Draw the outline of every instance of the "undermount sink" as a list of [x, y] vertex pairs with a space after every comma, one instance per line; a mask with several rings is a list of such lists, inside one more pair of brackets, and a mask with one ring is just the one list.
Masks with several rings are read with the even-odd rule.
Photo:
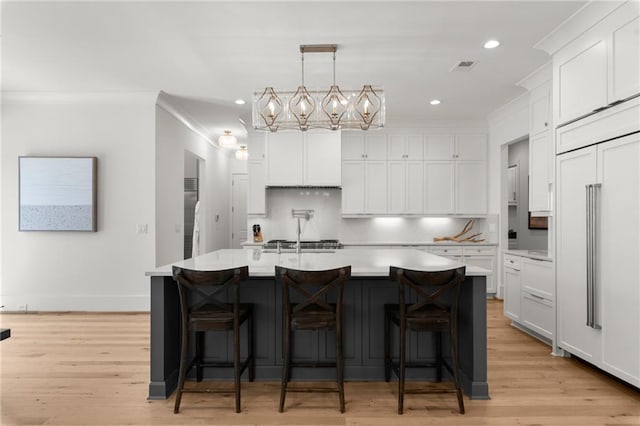
[[[335, 253], [335, 250], [319, 249], [301, 249], [301, 253]], [[281, 248], [280, 253], [285, 253], [289, 254], [292, 253], [296, 253], [296, 249], [282, 249]], [[262, 253], [278, 253], [277, 249], [262, 249]]]

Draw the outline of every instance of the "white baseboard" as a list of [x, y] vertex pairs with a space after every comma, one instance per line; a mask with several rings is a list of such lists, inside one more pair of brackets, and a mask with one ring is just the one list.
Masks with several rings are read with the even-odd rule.
[[117, 312], [150, 312], [150, 297], [148, 294], [142, 295], [124, 295], [120, 296], [108, 295], [30, 295], [21, 296], [23, 295], [1, 296], [1, 305], [3, 305], [2, 312], [28, 312], [65, 311]]

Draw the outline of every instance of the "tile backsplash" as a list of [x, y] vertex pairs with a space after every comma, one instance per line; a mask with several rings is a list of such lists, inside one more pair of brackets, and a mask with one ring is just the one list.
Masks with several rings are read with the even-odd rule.
[[[314, 215], [309, 221], [301, 220], [302, 240], [337, 239], [344, 243], [369, 242], [390, 242], [425, 243], [432, 242], [433, 237], [453, 235], [461, 231], [469, 218], [455, 217], [387, 217], [365, 218], [341, 218], [341, 190], [324, 188], [269, 188], [267, 192], [267, 217], [249, 217], [248, 222], [248, 229], [254, 224], [260, 224], [265, 241], [272, 239], [283, 239], [296, 240], [297, 220], [291, 217], [291, 209], [314, 209]], [[471, 233], [482, 232], [481, 238], [485, 238], [487, 243], [497, 243], [497, 216], [490, 214], [487, 218], [476, 218]]]

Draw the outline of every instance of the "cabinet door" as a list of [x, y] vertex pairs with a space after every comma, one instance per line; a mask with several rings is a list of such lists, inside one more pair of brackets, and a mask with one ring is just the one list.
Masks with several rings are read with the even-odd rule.
[[456, 199], [455, 203], [456, 207], [456, 213], [471, 214], [486, 214], [487, 210], [487, 174], [485, 162], [456, 162], [455, 195]]
[[258, 133], [252, 133], [248, 135], [247, 146], [248, 144], [249, 155], [252, 160], [264, 160], [266, 156], [266, 139], [267, 135], [262, 132]]
[[425, 213], [430, 214], [441, 214], [454, 213], [455, 209], [454, 202], [454, 162], [449, 161], [447, 162], [424, 162], [424, 169], [425, 180], [424, 189], [424, 194]]
[[424, 208], [424, 184], [423, 161], [407, 161], [405, 166], [406, 170], [406, 182], [405, 180], [406, 193], [405, 212], [409, 214], [419, 214], [423, 212]]
[[464, 256], [464, 263], [470, 265], [480, 267], [492, 271], [492, 273], [487, 276], [487, 293], [496, 293], [497, 287], [495, 276], [495, 256]]
[[365, 170], [363, 161], [343, 161], [342, 172], [342, 214], [357, 214], [365, 212]]
[[342, 133], [342, 142], [341, 146], [342, 154], [342, 160], [364, 160], [365, 149], [364, 142], [364, 136], [361, 131], [359, 132], [350, 132], [346, 131]]
[[294, 186], [303, 184], [303, 139], [300, 132], [280, 132], [269, 134], [267, 149], [267, 181], [269, 186]]
[[518, 165], [513, 165], [508, 168], [508, 183], [507, 196], [508, 204], [517, 206], [518, 202]]
[[558, 113], [558, 125], [591, 112], [596, 109], [607, 105], [607, 48], [604, 40], [600, 39], [595, 41], [591, 40], [591, 44], [569, 49], [558, 59], [554, 58], [554, 62], [558, 61], [557, 66], [557, 72], [559, 96]]
[[640, 222], [638, 214], [640, 210], [640, 134], [635, 134], [598, 146], [598, 180], [601, 184], [599, 203], [599, 221], [600, 229], [596, 238], [600, 241], [598, 269], [600, 273], [595, 286], [601, 290], [602, 317], [596, 319], [602, 326], [602, 361], [604, 369], [636, 386], [640, 386], [640, 261]]
[[305, 134], [304, 147], [304, 156], [305, 158], [304, 169], [305, 174], [304, 185], [331, 186], [341, 186], [341, 136], [339, 131], [316, 133], [308, 132]]
[[601, 340], [601, 332], [586, 325], [587, 318], [586, 229], [586, 196], [585, 185], [596, 183], [596, 147], [590, 147], [560, 155], [557, 159], [557, 198], [556, 221], [556, 258], [558, 334], [558, 343], [560, 347], [596, 365], [600, 358], [598, 354]]
[[609, 94], [609, 103], [624, 99], [636, 94], [640, 93], [640, 17], [636, 16], [634, 19], [628, 22], [613, 32], [612, 40], [611, 59], [611, 84]]
[[389, 135], [388, 148], [388, 160], [404, 160], [406, 153], [406, 143], [407, 137], [404, 135]]
[[543, 131], [551, 129], [550, 122], [550, 112], [551, 90], [550, 82], [532, 90], [530, 97], [530, 126], [529, 124], [530, 131], [530, 135], [534, 135]]
[[383, 213], [387, 212], [387, 161], [366, 161], [365, 164], [365, 212], [373, 214]]
[[408, 135], [406, 143], [406, 160], [423, 160], [424, 143], [422, 135]]
[[487, 140], [486, 135], [456, 135], [456, 148], [455, 157], [457, 160], [468, 161], [486, 161], [487, 155]]
[[249, 160], [247, 164], [248, 178], [247, 203], [247, 214], [263, 215], [266, 213], [265, 198], [266, 173], [265, 168], [265, 161], [261, 160]]
[[401, 214], [406, 212], [406, 207], [405, 203], [407, 194], [406, 193], [406, 166], [404, 161], [388, 161], [388, 187], [389, 191], [388, 198], [388, 212]]
[[424, 142], [424, 160], [453, 160], [455, 152], [454, 147], [454, 139], [453, 135], [425, 135]]
[[536, 135], [530, 138], [529, 145], [529, 211], [535, 212], [540, 211], [551, 211], [549, 185], [551, 181], [551, 169], [550, 164], [552, 156], [552, 141], [551, 132], [547, 131]]
[[508, 268], [504, 268], [504, 289], [505, 293], [504, 298], [504, 315], [516, 321], [520, 321], [521, 307], [521, 288], [520, 271], [515, 270]]
[[365, 158], [368, 160], [387, 160], [387, 136], [384, 134], [366, 134], [365, 137]]

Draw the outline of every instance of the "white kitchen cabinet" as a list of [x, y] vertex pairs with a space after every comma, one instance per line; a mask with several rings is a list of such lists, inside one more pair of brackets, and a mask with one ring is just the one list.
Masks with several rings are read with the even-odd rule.
[[455, 213], [460, 214], [486, 214], [487, 210], [487, 177], [486, 162], [472, 161], [457, 161], [455, 165]]
[[380, 161], [387, 160], [387, 135], [373, 133], [362, 134], [365, 132], [343, 132], [342, 155], [342, 161], [355, 160], [370, 161]]
[[487, 276], [487, 293], [491, 294], [495, 294], [497, 291], [497, 284], [494, 274], [495, 269], [496, 271], [495, 262], [495, 256], [476, 256], [464, 255], [464, 263], [470, 265], [480, 267], [491, 271], [491, 274]]
[[544, 131], [530, 137], [529, 142], [529, 211], [534, 212], [547, 212], [551, 211], [551, 191], [550, 191], [552, 180], [552, 135], [551, 131]]
[[440, 161], [443, 160], [451, 160], [455, 158], [455, 140], [454, 135], [446, 135], [425, 135], [424, 142], [424, 160]]
[[529, 258], [523, 258], [521, 263], [522, 267], [521, 272], [521, 322], [524, 327], [551, 341], [554, 335], [555, 319], [554, 307], [555, 293], [555, 281], [553, 273], [553, 262]]
[[452, 214], [455, 210], [454, 198], [455, 190], [455, 163], [450, 161], [428, 161], [424, 163], [424, 171], [425, 181], [424, 188], [425, 192], [424, 197], [424, 212], [427, 214]]
[[267, 186], [341, 186], [341, 137], [340, 132], [310, 132], [280, 132], [268, 134], [267, 145]]
[[248, 160], [247, 165], [248, 178], [247, 195], [247, 214], [252, 215], [265, 215], [266, 213], [265, 191], [266, 181], [266, 166], [264, 160], [260, 159], [261, 160]]
[[639, 50], [640, 38], [638, 26], [640, 11], [640, 3], [630, 0], [615, 10], [556, 54], [553, 59], [554, 79], [557, 81], [554, 108], [556, 126], [599, 110], [640, 93], [640, 79]]
[[423, 158], [424, 147], [423, 136], [421, 135], [395, 135], [389, 135], [388, 148], [388, 158], [390, 161], [399, 160], [422, 160]]
[[249, 158], [252, 160], [266, 160], [266, 144], [267, 134], [262, 132], [256, 133], [249, 133], [247, 140], [247, 145], [249, 153]]
[[389, 194], [388, 199], [388, 212], [400, 214], [420, 214], [423, 212], [424, 182], [423, 161], [388, 161], [388, 190]]
[[387, 161], [343, 161], [342, 204], [342, 215], [373, 214], [387, 214]]
[[505, 255], [503, 263], [504, 267], [503, 271], [504, 297], [504, 315], [517, 322], [520, 322], [521, 308], [521, 283], [520, 262], [520, 258], [508, 255]]
[[512, 166], [508, 167], [507, 174], [508, 184], [507, 195], [508, 205], [513, 206], [517, 206], [518, 202], [518, 186], [519, 182], [518, 175], [518, 168], [517, 164]]
[[306, 132], [304, 136], [304, 180], [302, 184], [312, 186], [341, 186], [341, 133], [336, 131], [318, 133]]
[[267, 145], [267, 186], [298, 186], [303, 184], [303, 158], [304, 154], [303, 143], [303, 137], [301, 132], [279, 132], [268, 134]]
[[480, 267], [488, 270], [492, 272], [486, 278], [487, 294], [495, 294], [497, 290], [497, 281], [495, 276], [496, 264], [496, 258], [495, 247], [489, 246], [441, 246], [439, 247], [431, 247], [427, 250], [433, 254], [448, 258], [465, 264]]
[[341, 193], [342, 199], [342, 214], [361, 214], [365, 213], [365, 161], [343, 161], [342, 166], [342, 189]]
[[483, 134], [471, 134], [467, 135], [456, 135], [455, 140], [455, 159], [458, 161], [481, 161], [485, 162], [487, 157], [487, 137]]
[[539, 133], [542, 132], [551, 130], [551, 83], [550, 81], [535, 88], [530, 92], [529, 111], [529, 133], [530, 137]]
[[[557, 198], [557, 256], [559, 339], [558, 345], [569, 352], [636, 386], [640, 386], [640, 269], [640, 227], [637, 222], [640, 209], [640, 134], [636, 133], [560, 155], [557, 160], [558, 193]], [[590, 281], [594, 290], [589, 293]], [[561, 131], [571, 132], [570, 128]]]

